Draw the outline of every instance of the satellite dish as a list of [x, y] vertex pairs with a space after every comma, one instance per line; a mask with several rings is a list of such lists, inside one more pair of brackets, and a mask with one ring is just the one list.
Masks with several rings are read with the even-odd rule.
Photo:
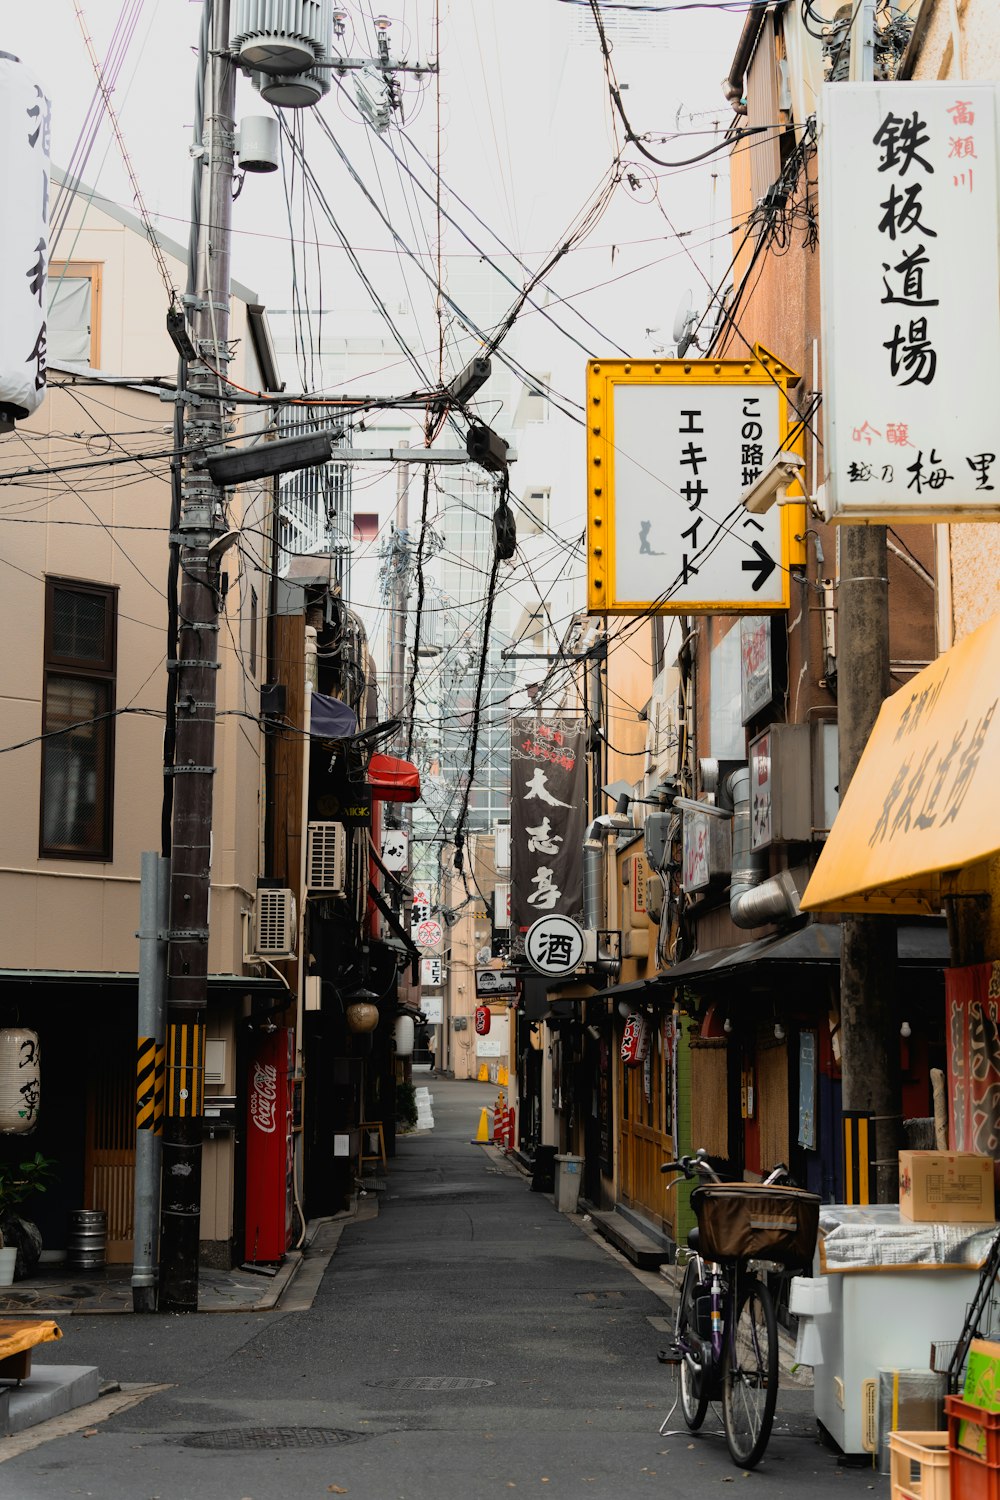
[[697, 314], [694, 310], [692, 293], [690, 289], [683, 294], [677, 307], [673, 320], [672, 335], [678, 357], [683, 357], [694, 339], [693, 329], [697, 321]]
[[693, 297], [692, 292], [689, 288], [680, 299], [674, 317], [672, 329], [672, 338], [675, 343], [679, 344], [686, 333], [691, 315], [693, 304]]

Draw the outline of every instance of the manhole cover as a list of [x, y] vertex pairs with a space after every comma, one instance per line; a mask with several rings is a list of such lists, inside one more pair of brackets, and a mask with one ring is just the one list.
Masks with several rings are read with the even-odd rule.
[[360, 1440], [369, 1435], [347, 1430], [312, 1427], [276, 1427], [257, 1429], [216, 1429], [189, 1433], [180, 1440], [182, 1446], [199, 1449], [218, 1450], [261, 1450], [305, 1448], [349, 1443]]
[[389, 1389], [435, 1391], [454, 1391], [478, 1389], [493, 1386], [496, 1382], [485, 1378], [446, 1376], [403, 1376], [376, 1378], [364, 1382], [369, 1386]]

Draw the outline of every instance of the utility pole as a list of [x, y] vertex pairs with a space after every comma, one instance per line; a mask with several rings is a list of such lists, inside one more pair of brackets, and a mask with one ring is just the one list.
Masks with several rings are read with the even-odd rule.
[[[843, 916], [840, 966], [842, 1108], [873, 1116], [876, 1202], [896, 1202], [898, 1197], [898, 1152], [902, 1139], [898, 1027], [895, 1006], [897, 955], [896, 923], [890, 917]], [[839, 796], [843, 799], [890, 686], [887, 533], [884, 525], [843, 525], [841, 529], [838, 616], [838, 652]], [[863, 0], [851, 42], [852, 77], [871, 82], [874, 78], [874, 0]]]
[[[898, 1027], [895, 1005], [897, 955], [895, 921], [885, 916], [843, 916], [840, 966], [842, 1109], [875, 1116], [874, 1161], [886, 1164], [876, 1168], [877, 1201], [894, 1202], [898, 1195], [896, 1159], [901, 1140], [901, 1114]], [[838, 656], [839, 790], [842, 801], [890, 685], [886, 530], [884, 526], [846, 525], [841, 528], [841, 559], [838, 614]]]
[[[408, 554], [408, 491], [410, 472], [408, 462], [402, 461], [397, 465], [397, 484], [394, 523], [393, 556], [394, 563], [391, 584], [390, 635], [390, 680], [389, 715], [402, 721], [405, 715], [406, 677], [407, 572], [406, 565]], [[404, 440], [401, 447], [409, 446]]]
[[153, 1313], [156, 1309], [161, 1151], [164, 1098], [164, 1019], [166, 988], [166, 949], [164, 936], [169, 922], [169, 862], [154, 852], [144, 852], [141, 858], [136, 1097], [135, 1190], [133, 1270], [131, 1280], [134, 1312]]
[[[197, 1311], [198, 1299], [205, 1024], [207, 998], [210, 877], [218, 656], [220, 539], [228, 529], [220, 490], [213, 482], [198, 451], [184, 461], [180, 528], [180, 593], [176, 730], [172, 838], [166, 1056], [167, 1092], [163, 1143], [160, 1311]], [[228, 367], [231, 215], [234, 154], [235, 71], [229, 55], [229, 0], [213, 0], [210, 38], [206, 55], [204, 151], [195, 290], [187, 318], [196, 357], [189, 364], [188, 392], [199, 399], [184, 410], [184, 447], [196, 450], [220, 446], [226, 437], [226, 408], [222, 381], [208, 366], [224, 376]]]

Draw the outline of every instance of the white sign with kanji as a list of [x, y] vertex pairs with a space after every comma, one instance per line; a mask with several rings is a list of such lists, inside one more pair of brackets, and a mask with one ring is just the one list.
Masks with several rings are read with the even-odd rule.
[[772, 841], [772, 790], [771, 733], [765, 733], [758, 737], [750, 746], [751, 848], [755, 851], [769, 847]]
[[386, 870], [395, 873], [405, 872], [408, 868], [409, 858], [409, 835], [405, 830], [389, 829], [383, 833], [381, 854], [382, 862]]
[[414, 928], [421, 922], [431, 918], [431, 892], [425, 888], [414, 888], [412, 899], [411, 924]]
[[551, 915], [537, 919], [529, 928], [525, 940], [525, 954], [532, 967], [544, 976], [556, 977], [572, 973], [582, 961], [584, 953], [584, 931], [573, 919], [558, 915]]
[[421, 986], [429, 988], [440, 988], [443, 982], [443, 960], [439, 956], [421, 959]]
[[439, 948], [443, 938], [443, 930], [439, 922], [432, 918], [428, 918], [414, 925], [412, 932], [413, 938], [419, 948], [434, 950]]
[[778, 384], [709, 385], [634, 385], [617, 387], [614, 398], [615, 474], [615, 577], [618, 600], [651, 601], [653, 609], [667, 612], [716, 609], [740, 610], [781, 605], [785, 595], [780, 509], [752, 517], [740, 504], [740, 495], [772, 461], [781, 444]]
[[833, 521], [995, 517], [1000, 499], [1000, 344], [997, 83], [956, 81], [837, 84], [824, 86], [820, 114], [820, 221], [823, 227], [822, 281], [826, 512]]

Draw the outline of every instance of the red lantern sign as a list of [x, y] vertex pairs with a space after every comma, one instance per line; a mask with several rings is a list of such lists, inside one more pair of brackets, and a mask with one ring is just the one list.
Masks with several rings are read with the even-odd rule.
[[626, 1067], [634, 1067], [642, 1064], [648, 1055], [649, 1047], [649, 1028], [645, 1018], [638, 1014], [631, 1014], [625, 1023], [621, 1052], [621, 1058]]
[[487, 1006], [478, 1006], [475, 1011], [475, 1030], [478, 1035], [483, 1036], [489, 1034], [491, 1027], [491, 1009]]

